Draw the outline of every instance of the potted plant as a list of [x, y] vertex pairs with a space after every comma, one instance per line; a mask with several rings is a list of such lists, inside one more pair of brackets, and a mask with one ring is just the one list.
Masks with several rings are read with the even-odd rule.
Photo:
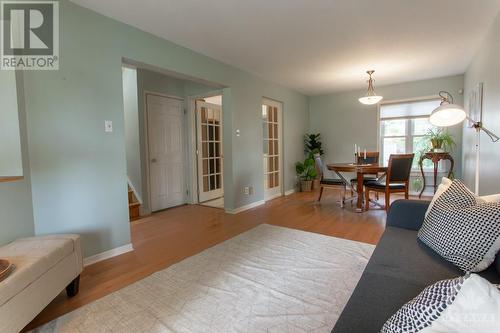
[[300, 181], [300, 188], [302, 192], [307, 192], [312, 190], [312, 181], [316, 178], [317, 174], [315, 167], [315, 162], [312, 154], [309, 154], [307, 158], [302, 162], [297, 162], [295, 165], [297, 175]]
[[304, 137], [305, 154], [310, 155], [308, 154], [315, 153], [319, 153], [320, 155], [324, 155], [324, 152], [322, 148], [320, 133], [315, 133], [317, 134], [306, 134]]
[[432, 152], [451, 152], [456, 145], [452, 135], [447, 132], [440, 129], [430, 129], [427, 134], [429, 138], [432, 148]]
[[[320, 133], [308, 133], [310, 134], [305, 134], [304, 139], [304, 150], [305, 154], [309, 156], [320, 155], [320, 156], [324, 155], [324, 150], [322, 149], [322, 145]], [[312, 189], [319, 188], [320, 184], [320, 175], [319, 172], [313, 181]]]

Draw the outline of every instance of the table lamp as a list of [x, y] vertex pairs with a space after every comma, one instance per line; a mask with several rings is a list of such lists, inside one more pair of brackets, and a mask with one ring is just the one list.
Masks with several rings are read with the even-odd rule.
[[481, 121], [477, 121], [470, 118], [466, 113], [463, 107], [453, 103], [453, 97], [449, 92], [441, 91], [439, 93], [441, 100], [440, 106], [434, 110], [432, 112], [430, 116], [430, 123], [435, 126], [442, 127], [447, 127], [459, 124], [460, 123], [467, 119], [473, 124], [472, 126], [476, 131], [476, 159], [475, 182], [475, 192], [477, 196], [479, 193], [479, 162], [480, 134], [481, 131], [485, 132], [490, 138], [492, 142], [496, 142], [500, 140], [500, 138], [492, 132], [484, 127]]

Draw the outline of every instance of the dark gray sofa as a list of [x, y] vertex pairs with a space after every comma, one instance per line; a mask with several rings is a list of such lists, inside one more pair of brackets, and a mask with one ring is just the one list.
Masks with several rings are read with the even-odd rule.
[[[404, 304], [416, 296], [427, 286], [437, 281], [463, 275], [464, 273], [450, 263], [446, 261], [424, 244], [417, 240], [417, 232], [423, 221], [429, 202], [409, 200], [398, 200], [391, 205], [387, 218], [386, 229], [371, 258], [365, 269], [361, 278], [332, 331], [334, 333], [364, 333], [379, 332], [385, 322]], [[496, 262], [487, 270], [479, 274], [495, 284], [500, 283], [500, 259], [497, 255]]]

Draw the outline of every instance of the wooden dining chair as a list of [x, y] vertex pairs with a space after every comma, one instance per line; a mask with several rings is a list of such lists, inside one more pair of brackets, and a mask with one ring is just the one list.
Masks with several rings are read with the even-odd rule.
[[320, 202], [322, 197], [323, 192], [325, 188], [331, 188], [338, 190], [340, 189], [341, 192], [340, 205], [343, 209], [345, 202], [346, 185], [343, 180], [339, 179], [330, 179], [324, 178], [323, 163], [320, 155], [315, 153], [314, 157], [315, 161], [315, 166], [318, 176], [320, 179], [320, 191], [318, 199], [318, 202]]
[[390, 197], [392, 193], [405, 193], [405, 199], [408, 199], [409, 195], [409, 182], [410, 174], [414, 157], [414, 154], [392, 154], [390, 157], [387, 171], [385, 181], [377, 180], [365, 181], [365, 206], [366, 210], [369, 210], [370, 204], [370, 192], [373, 191], [378, 193], [382, 192], [385, 193], [385, 209], [388, 210], [390, 205]]
[[[357, 164], [379, 164], [379, 159], [380, 153], [377, 151], [371, 151], [366, 153], [366, 158], [364, 157], [364, 153], [359, 154], [355, 154], [355, 159]], [[364, 177], [364, 182], [371, 180], [375, 180], [378, 178], [378, 174], [365, 174]], [[351, 184], [351, 197], [352, 195], [352, 190], [357, 188], [357, 178], [353, 178], [350, 180]]]

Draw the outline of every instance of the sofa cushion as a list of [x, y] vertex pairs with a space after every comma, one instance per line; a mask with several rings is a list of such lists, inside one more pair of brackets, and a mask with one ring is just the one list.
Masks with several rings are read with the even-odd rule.
[[0, 306], [4, 304], [35, 280], [41, 276], [63, 259], [75, 251], [75, 246], [78, 236], [68, 235], [62, 235], [60, 236], [45, 236], [20, 239], [0, 248], [0, 257], [7, 259], [15, 266], [14, 271], [5, 280], [0, 283]]
[[[442, 258], [435, 252], [424, 244], [417, 240], [417, 231], [388, 226], [384, 233], [351, 297], [345, 307], [332, 332], [338, 333], [359, 332], [379, 332], [386, 321], [402, 306], [417, 295], [427, 286], [437, 281], [456, 277], [464, 274], [459, 269]], [[500, 277], [493, 267], [479, 274], [493, 283], [500, 283]]]

